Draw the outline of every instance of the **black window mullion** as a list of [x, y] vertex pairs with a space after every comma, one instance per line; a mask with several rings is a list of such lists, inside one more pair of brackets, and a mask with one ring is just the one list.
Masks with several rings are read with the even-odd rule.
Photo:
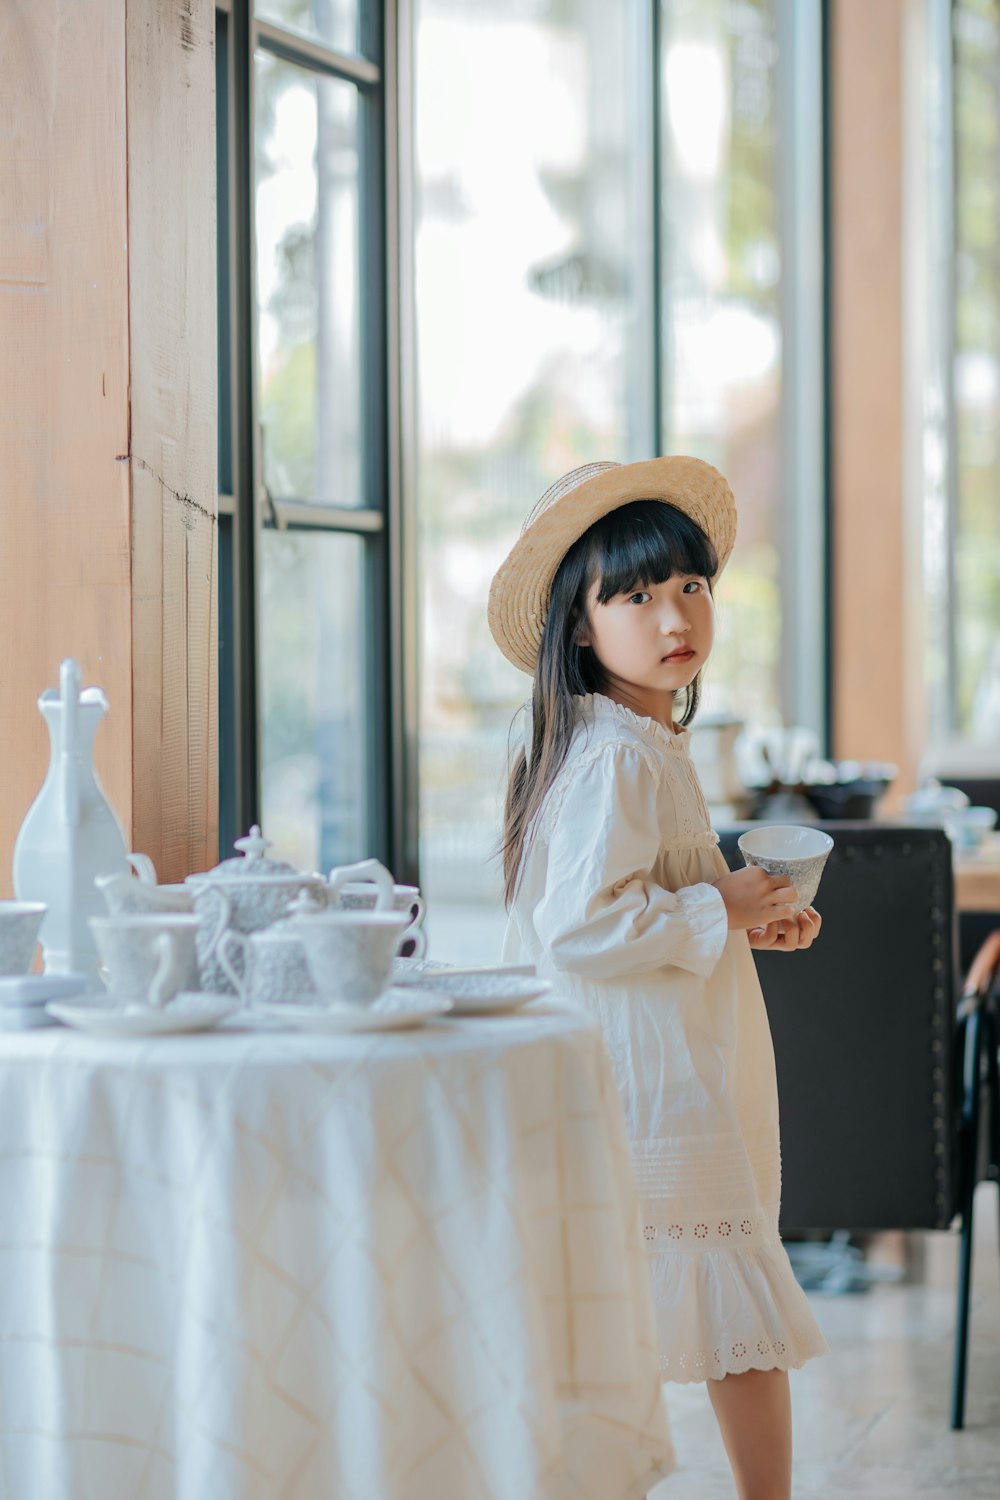
[[234, 404], [233, 482], [234, 505], [233, 534], [234, 687], [236, 735], [235, 751], [229, 770], [234, 782], [230, 800], [236, 825], [243, 831], [259, 819], [259, 736], [257, 686], [256, 494], [258, 485], [256, 431], [256, 301], [255, 264], [253, 27], [250, 0], [234, 0], [230, 24], [231, 48], [233, 190], [232, 195], [233, 235], [232, 269], [234, 314], [233, 400]]

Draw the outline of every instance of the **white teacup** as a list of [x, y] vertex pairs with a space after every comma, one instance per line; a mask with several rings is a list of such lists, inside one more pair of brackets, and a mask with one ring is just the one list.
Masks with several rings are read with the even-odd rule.
[[[427, 938], [422, 926], [426, 911], [426, 904], [417, 886], [395, 884], [393, 888], [391, 910], [409, 915], [410, 920], [401, 937], [399, 955], [421, 960], [426, 954]], [[373, 911], [378, 907], [379, 889], [374, 882], [350, 881], [338, 887], [332, 898], [335, 909]]]
[[27, 973], [32, 969], [41, 922], [48, 908], [45, 903], [13, 900], [0, 900], [0, 975], [18, 975]]
[[382, 994], [390, 982], [393, 962], [402, 937], [410, 924], [409, 914], [390, 911], [344, 911], [327, 909], [318, 913], [297, 917], [294, 922], [320, 1002], [368, 1006]]
[[180, 992], [199, 989], [196, 937], [201, 921], [195, 914], [175, 914], [114, 916], [90, 918], [90, 924], [102, 963], [101, 976], [107, 986], [111, 999], [119, 1006], [146, 1006], [160, 1009]]
[[401, 936], [396, 956], [420, 959], [426, 955], [427, 940], [422, 928], [426, 905], [417, 887], [396, 885], [390, 871], [373, 857], [359, 862], [331, 870], [327, 879], [327, 901], [332, 908], [342, 910], [368, 910], [408, 912], [410, 919]]
[[793, 912], [799, 913], [812, 903], [817, 891], [825, 864], [833, 846], [833, 839], [822, 830], [814, 827], [789, 825], [768, 825], [746, 831], [737, 841], [746, 865], [758, 865], [774, 875], [786, 876], [797, 892], [797, 899], [792, 906]]

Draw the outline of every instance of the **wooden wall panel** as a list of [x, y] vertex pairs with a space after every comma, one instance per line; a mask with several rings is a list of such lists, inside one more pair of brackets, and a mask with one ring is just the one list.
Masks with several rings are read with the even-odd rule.
[[911, 6], [905, 0], [832, 0], [831, 21], [833, 403], [834, 749], [837, 756], [895, 761], [901, 772], [884, 810], [890, 813], [915, 782], [920, 745], [915, 741], [914, 680], [919, 677], [921, 640], [913, 628], [914, 593], [922, 586], [914, 570], [911, 540], [913, 495], [908, 494], [905, 295], [908, 259], [905, 225], [907, 82], [904, 65]]
[[163, 879], [175, 879], [216, 860], [216, 739], [215, 470], [216, 436], [214, 129], [214, 7], [210, 0], [8, 0], [0, 6], [0, 53], [6, 65], [0, 99], [0, 583], [0, 893], [9, 893], [11, 856], [18, 827], [46, 772], [47, 734], [34, 702], [42, 689], [57, 682], [60, 659], [77, 655], [85, 682], [103, 686], [112, 709], [96, 740], [99, 773], [132, 845], [151, 853]]
[[48, 735], [35, 703], [41, 689], [57, 685], [60, 660], [71, 653], [79, 659], [85, 683], [103, 686], [112, 711], [97, 733], [96, 756], [102, 780], [128, 831], [131, 819], [131, 599], [128, 465], [118, 460], [128, 449], [128, 354], [125, 114], [124, 0], [10, 0], [0, 7], [0, 55], [5, 61], [0, 107], [0, 741], [0, 892], [9, 894], [12, 849], [21, 820], [43, 779], [48, 761]]
[[131, 444], [133, 586], [134, 841], [155, 854], [161, 880], [173, 880], [217, 862], [216, 468], [217, 435], [214, 3], [210, 0], [127, 0], [129, 293], [132, 382]]

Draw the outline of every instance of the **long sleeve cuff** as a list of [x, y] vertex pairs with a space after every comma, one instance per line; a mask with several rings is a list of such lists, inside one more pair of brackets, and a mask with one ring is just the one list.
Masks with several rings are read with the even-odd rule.
[[722, 954], [728, 935], [728, 914], [721, 893], [713, 884], [700, 883], [680, 889], [677, 893], [683, 915], [687, 921], [691, 935], [683, 966], [705, 978], [709, 976]]

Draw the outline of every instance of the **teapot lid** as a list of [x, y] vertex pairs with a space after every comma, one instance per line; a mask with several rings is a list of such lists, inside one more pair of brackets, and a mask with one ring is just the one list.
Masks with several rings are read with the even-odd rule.
[[267, 858], [267, 850], [272, 847], [272, 842], [263, 837], [259, 825], [253, 825], [249, 834], [235, 841], [234, 846], [241, 854], [223, 860], [212, 869], [194, 878], [200, 880], [253, 880], [283, 878], [302, 878], [300, 872], [292, 865], [286, 862]]

